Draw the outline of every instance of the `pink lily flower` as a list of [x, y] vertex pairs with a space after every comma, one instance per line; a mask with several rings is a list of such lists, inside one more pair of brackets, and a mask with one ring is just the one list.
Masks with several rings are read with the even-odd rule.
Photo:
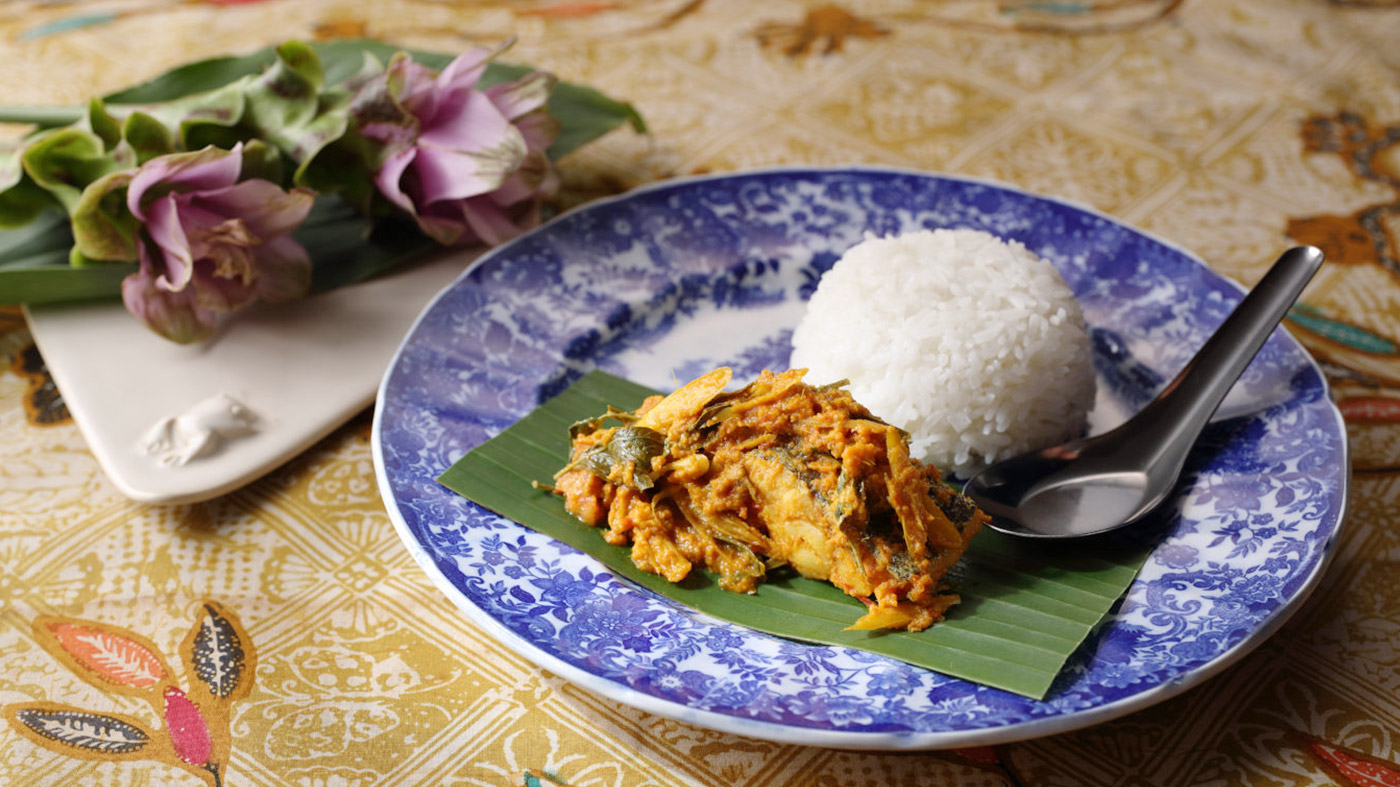
[[[404, 56], [391, 61], [384, 78], [360, 105], [361, 135], [384, 144], [385, 157], [374, 178], [378, 190], [396, 206], [413, 215], [421, 229], [442, 244], [463, 244], [478, 241], [494, 245], [516, 236], [539, 223], [541, 202], [558, 191], [559, 178], [545, 151], [559, 134], [559, 123], [545, 106], [556, 79], [547, 73], [533, 72], [513, 82], [478, 88], [478, 82], [494, 52], [479, 47], [458, 57], [438, 74]], [[380, 113], [388, 99], [397, 111]]]
[[179, 343], [205, 339], [214, 331], [219, 314], [238, 310], [256, 300], [283, 302], [304, 296], [310, 286], [311, 262], [306, 250], [289, 235], [304, 221], [314, 201], [313, 193], [300, 189], [286, 191], [270, 181], [255, 179], [240, 181], [242, 158], [240, 145], [231, 150], [213, 148], [158, 157], [147, 162], [131, 176], [126, 197], [128, 209], [145, 227], [138, 237], [139, 270], [122, 281], [122, 296], [127, 309], [156, 332]]

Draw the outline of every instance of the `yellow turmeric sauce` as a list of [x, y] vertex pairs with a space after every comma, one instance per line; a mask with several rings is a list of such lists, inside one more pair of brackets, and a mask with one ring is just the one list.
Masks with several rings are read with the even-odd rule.
[[635, 413], [613, 412], [573, 428], [571, 460], [554, 481], [568, 511], [590, 526], [606, 526], [605, 538], [612, 544], [632, 544], [631, 558], [639, 568], [678, 583], [698, 564], [716, 574], [721, 587], [734, 592], [753, 592], [769, 570], [787, 564], [804, 577], [826, 581], [866, 603], [868, 610], [851, 628], [922, 630], [941, 618], [958, 597], [941, 582], [988, 517], [942, 481], [939, 471], [910, 457], [905, 433], [875, 418], [841, 386], [812, 387], [801, 380], [805, 370], [768, 373], [738, 391], [725, 393], [732, 371], [722, 367], [663, 397], [650, 397]]

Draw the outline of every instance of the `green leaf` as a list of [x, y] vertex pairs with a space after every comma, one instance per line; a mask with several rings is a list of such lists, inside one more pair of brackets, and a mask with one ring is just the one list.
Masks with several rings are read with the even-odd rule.
[[792, 573], [773, 572], [752, 596], [720, 590], [712, 574], [698, 570], [678, 585], [635, 568], [628, 548], [608, 545], [600, 529], [586, 526], [566, 512], [559, 497], [531, 486], [532, 481], [547, 481], [567, 461], [569, 425], [603, 412], [608, 404], [630, 411], [654, 391], [601, 372], [593, 372], [492, 439], [474, 449], [443, 473], [438, 482], [476, 503], [594, 556], [612, 571], [660, 595], [721, 619], [788, 638], [865, 649], [957, 677], [1035, 698], [1043, 698], [1065, 663], [1124, 593], [1151, 550], [1141, 545], [1058, 548], [1041, 544], [1028, 545], [987, 529], [978, 535], [960, 567], [962, 600], [945, 620], [920, 633], [844, 631], [866, 610], [862, 604], [828, 583], [804, 579]]
[[166, 72], [144, 83], [103, 96], [106, 103], [139, 105], [165, 102], [219, 89], [242, 79], [260, 74], [276, 61], [275, 47], [269, 47], [245, 56], [222, 56], [189, 63]]
[[47, 209], [57, 205], [54, 197], [25, 176], [21, 162], [22, 150], [0, 152], [0, 230], [24, 226], [33, 221]]
[[73, 244], [67, 215], [59, 210], [50, 210], [25, 227], [0, 232], [0, 304], [38, 303], [109, 298], [119, 293], [121, 280], [135, 271], [136, 265], [120, 263], [94, 263], [82, 268], [69, 267], [69, 259]]
[[322, 59], [328, 85], [342, 82], [362, 73], [366, 56], [371, 57], [382, 66], [387, 64], [396, 52], [406, 52], [417, 62], [434, 69], [441, 70], [457, 55], [431, 52], [396, 45], [372, 39], [344, 39], [325, 42], [318, 42], [311, 45]]
[[108, 151], [101, 138], [93, 132], [77, 127], [69, 127], [54, 131], [36, 139], [26, 147], [21, 157], [25, 173], [40, 187], [49, 192], [70, 212], [75, 209], [84, 189], [98, 179], [121, 168], [120, 164]]
[[[259, 75], [278, 61], [277, 46], [271, 46], [242, 56], [222, 56], [186, 64], [158, 76], [144, 83], [105, 96], [108, 103], [139, 104], [163, 102], [217, 89], [242, 79]], [[335, 84], [360, 73], [367, 53], [385, 64], [393, 53], [404, 48], [369, 39], [311, 43], [306, 46], [319, 58], [324, 84]], [[416, 60], [438, 69], [451, 61], [452, 56], [413, 51]]]
[[[183, 65], [142, 84], [104, 96], [108, 104], [142, 105], [173, 101], [226, 87], [241, 80], [254, 78], [278, 61], [275, 46], [244, 55], [218, 57]], [[561, 122], [561, 134], [548, 152], [555, 160], [625, 123], [641, 134], [648, 129], [634, 106], [611, 98], [593, 88], [562, 81], [555, 88], [548, 103], [551, 114]], [[385, 64], [396, 51], [406, 51], [418, 62], [439, 70], [453, 60], [453, 55], [400, 47], [370, 39], [311, 43], [307, 46], [320, 58], [325, 84], [337, 84], [362, 73], [367, 55]], [[82, 110], [68, 107], [0, 107], [0, 121], [38, 124], [42, 128], [76, 123], [82, 116]], [[227, 148], [239, 139], [225, 128], [199, 128], [206, 124], [220, 125], [218, 117], [206, 117], [181, 131], [187, 147], [193, 149], [212, 144]], [[533, 69], [527, 66], [490, 62], [480, 84], [487, 86], [519, 78]], [[232, 107], [224, 106], [220, 114], [239, 116]], [[158, 118], [167, 120], [164, 114], [155, 113]]]
[[87, 124], [89, 129], [101, 139], [108, 150], [114, 148], [122, 139], [121, 124], [107, 112], [100, 99], [92, 99], [89, 103], [87, 115]]
[[[276, 48], [270, 47], [244, 56], [220, 57], [188, 64], [84, 107], [0, 107], [0, 121], [33, 123], [47, 130], [25, 142], [30, 151], [39, 144], [34, 175], [21, 168], [21, 153], [0, 157], [0, 303], [47, 302], [118, 295], [121, 276], [109, 265], [88, 265], [65, 272], [49, 269], [68, 256], [73, 240], [66, 227], [51, 232], [52, 248], [36, 255], [5, 253], [4, 245], [55, 203], [74, 211], [86, 185], [116, 170], [119, 156], [140, 163], [169, 151], [175, 137], [185, 149], [228, 148], [250, 136], [246, 90], [279, 60]], [[337, 200], [325, 209], [335, 219], [309, 223], [296, 233], [314, 259], [314, 292], [365, 280], [436, 247], [434, 243], [400, 220], [390, 221], [367, 235], [365, 222]], [[361, 175], [370, 151], [344, 141], [344, 114], [326, 110], [345, 96], [333, 89], [319, 91], [319, 116], [295, 130], [299, 137], [280, 140], [294, 148], [288, 155], [298, 166], [293, 181], [325, 193], [337, 192], [348, 202], [365, 209], [375, 193], [372, 182]], [[562, 125], [561, 135], [548, 152], [556, 158], [624, 123], [641, 132], [646, 128], [634, 108], [586, 87], [560, 82], [551, 94], [549, 109]], [[324, 85], [336, 85], [364, 74], [368, 63], [385, 63], [403, 47], [368, 39], [283, 45], [282, 69], [306, 84], [317, 82], [310, 52], [319, 60]], [[110, 193], [104, 192], [78, 223], [85, 238], [104, 238], [76, 258], [133, 254]], [[483, 86], [516, 79], [533, 69], [492, 62], [484, 72]], [[271, 155], [254, 158], [245, 147], [245, 166], [269, 176], [284, 164]], [[455, 55], [406, 49], [420, 63], [440, 70]], [[113, 135], [108, 119], [121, 121], [122, 142], [110, 150], [104, 142]], [[87, 122], [97, 133], [79, 127], [53, 128]], [[102, 106], [102, 115], [95, 118], [93, 106]]]
[[68, 266], [66, 250], [57, 256], [57, 264], [37, 265], [33, 267], [0, 267], [0, 304], [34, 304], [109, 299], [119, 295], [122, 280], [136, 271], [136, 265], [121, 263], [78, 268]]
[[167, 126], [144, 112], [132, 112], [121, 125], [121, 136], [133, 152], [138, 166], [155, 157], [175, 152], [174, 138]]
[[[630, 125], [635, 132], [644, 134], [647, 130], [644, 120], [632, 105], [610, 98], [593, 88], [560, 81], [555, 87], [548, 103], [549, 111], [562, 123], [560, 135], [548, 150], [549, 157], [556, 160], [624, 123]], [[484, 86], [518, 79], [531, 71], [530, 67], [492, 63], [480, 82]]]
[[341, 200], [318, 199], [304, 224], [293, 235], [310, 253], [313, 268], [311, 293], [317, 293], [362, 282], [413, 260], [440, 246], [417, 230], [410, 220], [397, 218], [381, 221], [371, 227], [362, 215]]
[[85, 260], [82, 267], [73, 267], [69, 262], [76, 251], [67, 214], [60, 210], [54, 209], [45, 212], [25, 227], [0, 232], [0, 304], [43, 303], [111, 298], [120, 294], [120, 281], [137, 269], [134, 264], [104, 262]]
[[[561, 81], [554, 89], [548, 105], [551, 112], [562, 124], [560, 136], [548, 152], [555, 160], [625, 123], [639, 133], [645, 133], [646, 125], [633, 105], [610, 98], [593, 88]], [[260, 74], [277, 60], [275, 48], [271, 47], [240, 57], [219, 57], [182, 66], [141, 85], [106, 96], [108, 103], [145, 103], [166, 101], [221, 87], [239, 79]], [[370, 39], [358, 39], [314, 43], [307, 45], [319, 57], [326, 84], [338, 84], [362, 72], [366, 54], [385, 64], [397, 51], [406, 51], [418, 62], [435, 69], [444, 68], [456, 56], [402, 47]], [[527, 66], [491, 62], [480, 81], [483, 86], [514, 80], [534, 70]]]
[[341, 134], [299, 163], [293, 175], [293, 184], [323, 194], [336, 194], [368, 215], [378, 190], [368, 173], [372, 171], [373, 147], [362, 136]]
[[[250, 78], [212, 91], [179, 98], [170, 101], [139, 107], [125, 107], [131, 110], [144, 111], [166, 126], [178, 129], [177, 135], [184, 150], [197, 150], [212, 145], [227, 149], [250, 135], [242, 126], [247, 107], [247, 95]], [[114, 111], [121, 112], [124, 105], [110, 104]]]
[[[320, 110], [320, 90], [324, 76], [318, 57], [311, 48], [298, 42], [288, 42], [277, 48], [277, 61], [248, 85], [246, 92], [246, 121], [253, 135], [267, 140], [295, 160], [301, 160], [298, 150], [303, 147], [301, 140], [308, 126], [317, 121]], [[307, 154], [311, 153], [344, 132], [349, 122], [343, 117], [331, 118], [331, 127], [339, 129], [337, 133], [315, 145]]]
[[[70, 267], [70, 250], [76, 250], [66, 215], [58, 211], [52, 211], [23, 228], [0, 232], [0, 304], [48, 303], [118, 297], [122, 278], [136, 270], [136, 265], [84, 258], [82, 267]], [[380, 221], [372, 227], [356, 210], [337, 199], [318, 199], [305, 223], [292, 234], [310, 253], [313, 268], [312, 293], [360, 283], [409, 263], [440, 247], [406, 220]], [[96, 233], [103, 218], [92, 218]], [[116, 190], [108, 192], [109, 198], [122, 192]]]
[[240, 177], [245, 180], [256, 178], [278, 183], [282, 182], [283, 162], [280, 152], [275, 148], [258, 139], [253, 139], [245, 143], [242, 149], [242, 158]]
[[141, 222], [130, 212], [126, 203], [127, 188], [132, 176], [130, 171], [111, 173], [90, 185], [72, 209], [71, 226], [76, 250], [87, 260], [135, 261], [138, 257], [137, 236]]
[[21, 227], [0, 232], [0, 270], [32, 257], [53, 253], [66, 254], [73, 243], [67, 215], [52, 204], [49, 210], [40, 212], [33, 221]]

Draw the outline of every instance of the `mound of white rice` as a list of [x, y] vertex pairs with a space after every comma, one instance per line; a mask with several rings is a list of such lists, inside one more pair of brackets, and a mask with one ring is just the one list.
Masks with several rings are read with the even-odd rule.
[[822, 277], [793, 336], [792, 368], [808, 368], [807, 383], [822, 384], [848, 378], [852, 395], [875, 415], [909, 432], [913, 455], [965, 478], [993, 461], [1080, 435], [1095, 397], [1090, 345], [1078, 303], [1056, 269], [1023, 246], [980, 231], [940, 229], [866, 240], [853, 247]]

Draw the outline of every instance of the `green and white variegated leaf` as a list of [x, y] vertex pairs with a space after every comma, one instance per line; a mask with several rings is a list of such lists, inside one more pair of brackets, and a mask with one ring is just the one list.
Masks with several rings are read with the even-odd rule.
[[52, 749], [69, 752], [74, 749], [110, 755], [128, 755], [140, 752], [152, 741], [152, 734], [131, 721], [108, 715], [55, 705], [34, 705], [12, 708], [10, 714], [15, 722], [31, 733], [30, 737]]

